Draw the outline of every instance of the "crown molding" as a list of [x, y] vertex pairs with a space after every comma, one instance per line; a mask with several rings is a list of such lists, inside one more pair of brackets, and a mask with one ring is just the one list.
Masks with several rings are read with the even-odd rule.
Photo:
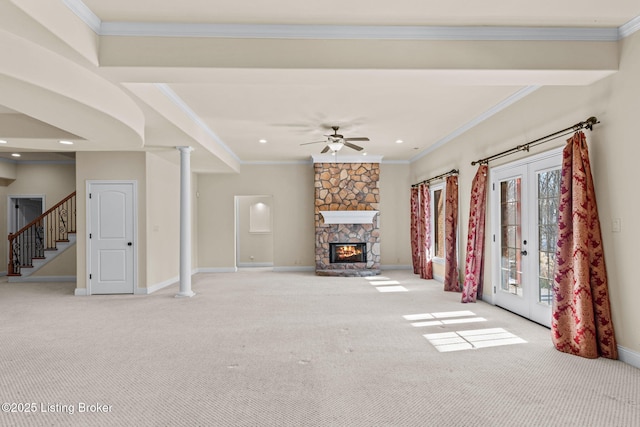
[[312, 155], [313, 163], [381, 163], [383, 156], [379, 155], [369, 155], [365, 156], [361, 155], [343, 155], [339, 154], [336, 156], [329, 154]]
[[81, 0], [63, 0], [63, 3], [77, 16], [88, 26], [97, 34], [101, 33], [102, 22], [98, 16], [93, 13]]
[[619, 34], [619, 39], [622, 39], [631, 35], [640, 30], [640, 15], [625, 23], [624, 25], [620, 26], [618, 30]]
[[232, 38], [324, 39], [395, 40], [436, 40], [525, 41], [616, 41], [632, 34], [640, 29], [640, 15], [620, 27], [540, 27], [464, 26], [378, 26], [356, 25], [301, 25], [217, 24], [138, 22], [103, 22], [80, 0], [63, 0], [64, 4], [96, 33], [103, 36], [192, 37]]
[[146, 23], [141, 22], [102, 22], [99, 34], [105, 36], [186, 37], [258, 39], [327, 39], [372, 40], [411, 40], [442, 41], [447, 40], [474, 41], [617, 41], [619, 36], [618, 28], [566, 28], [524, 27], [498, 27], [484, 26], [464, 27], [442, 26], [364, 26], [342, 25], [301, 25], [291, 24], [287, 25], [219, 24]]
[[239, 163], [241, 162], [239, 158], [224, 142], [180, 97], [166, 84], [162, 83], [154, 83], [158, 90], [162, 93], [191, 120], [229, 154]]
[[432, 152], [476, 126], [501, 111], [540, 88], [540, 86], [528, 86], [519, 90], [472, 120], [466, 123], [446, 136], [442, 138], [419, 154], [410, 159], [410, 163], [412, 163]]
[[266, 160], [264, 161], [241, 161], [240, 164], [243, 165], [255, 165], [260, 166], [265, 165], [269, 166], [270, 165], [304, 165], [312, 163], [310, 160], [274, 160], [270, 161]]

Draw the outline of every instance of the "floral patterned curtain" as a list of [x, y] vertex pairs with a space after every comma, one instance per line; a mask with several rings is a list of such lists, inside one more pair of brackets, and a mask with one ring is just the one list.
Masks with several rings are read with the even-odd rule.
[[445, 191], [446, 198], [445, 207], [445, 257], [444, 290], [447, 291], [460, 292], [457, 256], [457, 234], [458, 212], [458, 176], [449, 176], [446, 178]]
[[419, 225], [421, 241], [420, 242], [420, 277], [424, 279], [433, 279], [432, 262], [430, 228], [430, 190], [428, 184], [424, 183], [419, 186], [420, 192], [420, 206]]
[[484, 256], [484, 236], [486, 203], [487, 181], [487, 174], [488, 166], [481, 163], [472, 183], [471, 202], [468, 230], [468, 237], [467, 242], [464, 280], [462, 294], [462, 303], [476, 302], [477, 296], [482, 295]]
[[411, 209], [410, 226], [411, 246], [413, 270], [414, 274], [419, 274], [420, 252], [419, 250], [420, 246], [419, 221], [419, 191], [418, 187], [411, 187], [411, 198], [410, 203]]
[[616, 342], [610, 309], [606, 269], [595, 192], [590, 167], [586, 138], [583, 132], [578, 132], [568, 140], [563, 155], [560, 204], [558, 222], [559, 237], [556, 257], [557, 261], [554, 285], [554, 297], [552, 307], [552, 340], [558, 350], [588, 358], [604, 357], [614, 359], [618, 358]]

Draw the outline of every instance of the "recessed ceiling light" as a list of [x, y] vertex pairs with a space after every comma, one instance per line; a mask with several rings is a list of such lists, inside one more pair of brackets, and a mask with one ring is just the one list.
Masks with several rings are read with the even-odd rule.
[[8, 142], [5, 140], [0, 140], [0, 144], [5, 144]]
[[21, 154], [17, 153], [12, 153], [11, 156], [16, 157], [21, 157]]
[[361, 154], [364, 156], [365, 156], [368, 154], [365, 152]]
[[60, 140], [59, 143], [61, 144], [68, 145], [72, 145], [75, 144], [71, 141], [65, 140]]
[[404, 142], [403, 140], [399, 139], [395, 141], [397, 144], [400, 144]]
[[263, 144], [267, 143], [267, 140], [265, 139], [261, 139], [260, 138], [259, 143]]

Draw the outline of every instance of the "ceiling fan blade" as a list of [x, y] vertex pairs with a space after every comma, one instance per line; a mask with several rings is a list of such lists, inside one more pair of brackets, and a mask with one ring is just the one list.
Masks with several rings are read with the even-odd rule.
[[322, 141], [318, 141], [306, 143], [299, 144], [302, 145], [307, 145], [319, 143], [326, 143], [326, 141], [324, 140]]
[[353, 149], [359, 151], [363, 150], [363, 148], [354, 144], [348, 143], [350, 142], [345, 142], [344, 145]]
[[371, 140], [367, 137], [353, 137], [349, 138], [344, 138], [345, 141], [369, 141]]
[[328, 146], [327, 146], [320, 152], [323, 154], [329, 151], [330, 147]]

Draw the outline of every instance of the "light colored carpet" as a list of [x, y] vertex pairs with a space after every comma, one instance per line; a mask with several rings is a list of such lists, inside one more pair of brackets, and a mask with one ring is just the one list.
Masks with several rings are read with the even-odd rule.
[[[549, 330], [486, 303], [459, 304], [459, 294], [443, 292], [441, 283], [420, 280], [408, 271], [383, 271], [391, 283], [378, 284], [364, 278], [317, 277], [312, 273], [243, 272], [226, 274], [200, 274], [193, 278], [194, 299], [176, 299], [177, 284], [149, 296], [73, 296], [73, 283], [0, 283], [0, 401], [37, 404], [34, 413], [0, 413], [0, 425], [23, 426], [394, 426], [640, 426], [640, 369], [607, 359], [589, 360], [560, 353], [552, 347]], [[446, 346], [474, 335], [474, 331], [500, 328], [527, 343], [445, 352]], [[473, 322], [411, 326], [417, 322], [428, 322], [429, 313], [434, 320], [487, 319]], [[83, 403], [109, 405], [107, 413], [80, 412]], [[429, 340], [423, 335], [452, 333], [453, 341]], [[406, 292], [380, 292], [384, 286], [402, 286]], [[472, 315], [451, 312], [470, 310]]]

